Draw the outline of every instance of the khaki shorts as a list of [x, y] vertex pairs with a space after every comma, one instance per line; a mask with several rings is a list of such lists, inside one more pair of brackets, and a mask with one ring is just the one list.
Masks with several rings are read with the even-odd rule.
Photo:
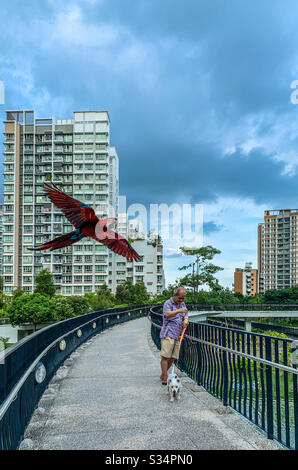
[[168, 337], [162, 338], [161, 339], [161, 350], [160, 355], [163, 356], [161, 357], [178, 359], [179, 341], [167, 336]]

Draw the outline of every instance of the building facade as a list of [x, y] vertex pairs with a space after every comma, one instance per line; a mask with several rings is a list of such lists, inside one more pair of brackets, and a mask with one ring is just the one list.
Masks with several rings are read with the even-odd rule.
[[233, 289], [235, 293], [238, 292], [245, 296], [249, 295], [253, 296], [259, 294], [258, 277], [258, 270], [252, 268], [252, 263], [246, 263], [245, 268], [235, 268]]
[[283, 289], [287, 287], [292, 287], [298, 285], [298, 260], [297, 256], [298, 252], [298, 209], [281, 209], [279, 210], [267, 210], [264, 214], [264, 222], [258, 226], [258, 260], [260, 272], [260, 278], [262, 282], [262, 292], [272, 289]]
[[57, 292], [66, 295], [82, 295], [86, 292], [94, 291], [105, 282], [109, 286], [109, 268], [113, 265], [114, 253], [108, 252], [106, 247], [90, 239], [84, 239], [72, 246], [50, 252], [32, 252], [28, 248], [39, 245], [74, 229], [58, 208], [54, 206], [43, 192], [42, 185], [45, 181], [53, 182], [67, 194], [92, 206], [99, 217], [117, 216], [119, 187], [118, 160], [116, 149], [110, 146], [110, 119], [107, 111], [75, 111], [72, 120], [57, 120], [53, 117], [40, 119], [35, 117], [35, 111], [24, 111], [7, 111], [7, 117], [5, 121], [3, 233], [3, 262], [4, 292], [10, 295], [15, 287], [21, 286], [28, 292], [34, 291], [34, 276], [40, 272], [42, 268], [48, 268], [53, 274]]
[[258, 264], [260, 284], [260, 292], [264, 292], [271, 289], [282, 289], [288, 287], [296, 286], [298, 282], [298, 209], [282, 209], [280, 210], [266, 210], [264, 214], [264, 222], [258, 225]]
[[2, 205], [0, 205], [0, 276], [3, 276], [3, 218], [2, 209]]
[[118, 285], [123, 283], [128, 280], [135, 284], [143, 281], [147, 290], [152, 296], [162, 292], [165, 288], [165, 279], [163, 265], [163, 245], [160, 237], [156, 236], [149, 240], [144, 238], [140, 233], [135, 231], [135, 224], [128, 222], [126, 213], [119, 213], [118, 220], [118, 230], [121, 235], [129, 239], [132, 246], [141, 257], [141, 261], [128, 261], [119, 255], [115, 255], [115, 259], [113, 267], [113, 276], [111, 284], [111, 291], [115, 294]]

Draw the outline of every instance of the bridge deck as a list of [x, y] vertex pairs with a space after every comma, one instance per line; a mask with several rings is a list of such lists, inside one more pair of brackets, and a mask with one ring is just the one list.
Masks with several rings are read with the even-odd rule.
[[147, 318], [140, 318], [114, 327], [95, 337], [69, 358], [49, 385], [39, 404], [39, 408], [33, 416], [20, 449], [24, 449], [30, 438], [33, 442], [33, 449], [81, 449], [140, 450], [249, 449], [280, 449], [279, 444], [268, 439], [261, 433], [187, 377], [182, 373], [183, 388], [180, 402], [170, 403], [166, 388], [160, 384], [160, 356], [152, 342], [150, 334], [150, 324]]

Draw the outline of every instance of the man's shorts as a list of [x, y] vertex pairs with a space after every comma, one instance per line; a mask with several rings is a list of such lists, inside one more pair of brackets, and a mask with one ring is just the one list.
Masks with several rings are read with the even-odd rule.
[[167, 336], [168, 337], [162, 338], [161, 339], [161, 350], [160, 355], [163, 356], [161, 357], [178, 359], [179, 341]]

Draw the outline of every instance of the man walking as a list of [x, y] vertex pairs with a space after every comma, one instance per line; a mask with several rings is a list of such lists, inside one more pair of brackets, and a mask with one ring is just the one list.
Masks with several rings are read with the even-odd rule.
[[161, 369], [162, 373], [160, 377], [163, 385], [167, 385], [168, 370], [171, 366], [175, 358], [178, 359], [179, 341], [179, 335], [181, 334], [183, 327], [188, 325], [188, 311], [184, 302], [187, 293], [183, 287], [178, 287], [171, 298], [164, 303], [163, 310], [163, 325], [160, 333], [161, 343]]

